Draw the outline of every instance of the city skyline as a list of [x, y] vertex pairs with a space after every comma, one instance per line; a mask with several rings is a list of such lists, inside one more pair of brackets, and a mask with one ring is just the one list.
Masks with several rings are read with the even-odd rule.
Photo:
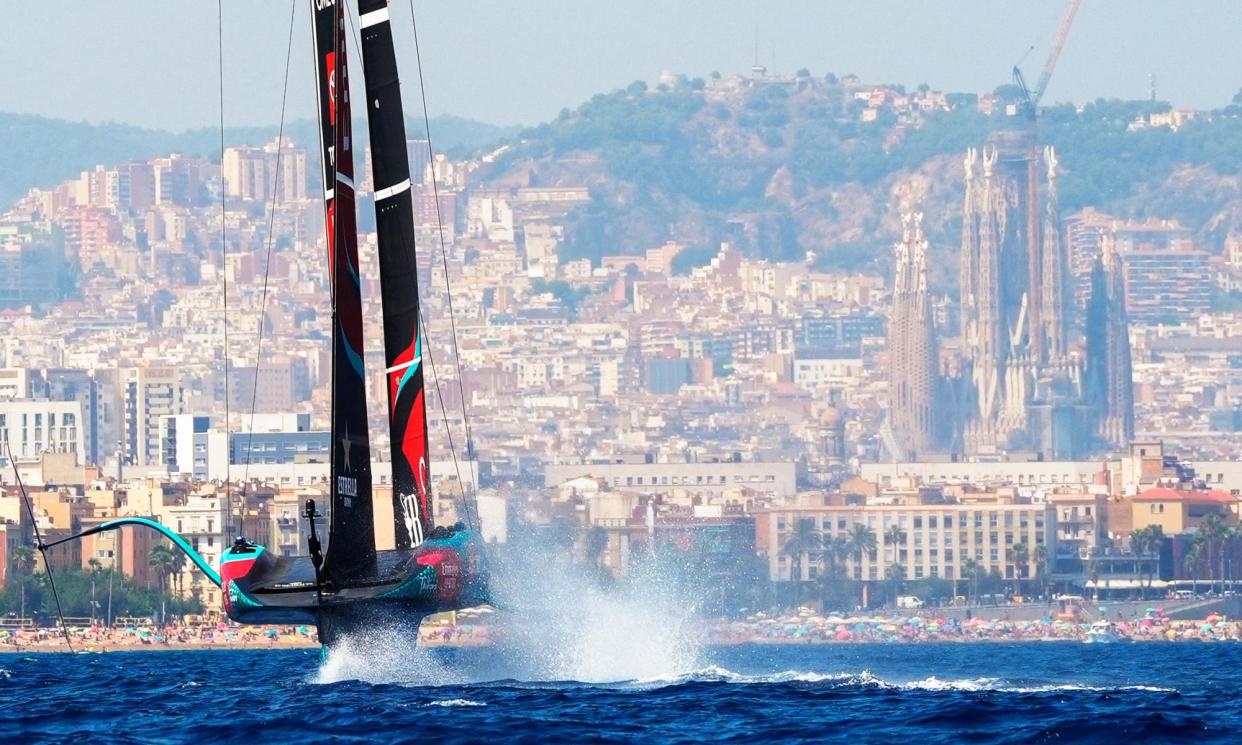
[[[468, 7], [436, 2], [418, 10], [430, 110], [503, 125], [540, 123], [602, 91], [622, 87], [636, 79], [655, 81], [663, 70], [695, 76], [741, 72], [756, 61], [786, 75], [805, 67], [815, 75], [855, 73], [866, 79], [915, 86], [923, 82], [948, 91], [985, 92], [1010, 82], [1010, 68], [1019, 61], [1030, 79], [1036, 77], [1061, 10], [1060, 3], [983, 2], [909, 5], [891, 1], [845, 9], [840, 3], [805, 9], [793, 3], [683, 3], [669, 9], [652, 3], [580, 11], [578, 4], [552, 3], [535, 13], [514, 15], [507, 4], [494, 0]], [[218, 124], [216, 9], [211, 3], [191, 7], [145, 2], [128, 4], [27, 4], [0, 34], [0, 42], [19, 59], [39, 61], [11, 79], [4, 109], [90, 123], [112, 121], [175, 131]], [[1227, 105], [1239, 86], [1226, 71], [1242, 67], [1242, 54], [1228, 34], [1242, 19], [1242, 7], [1223, 2], [1178, 6], [1146, 0], [1136, 3], [1098, 1], [1086, 4], [1079, 15], [1046, 102], [1148, 98], [1154, 72], [1158, 96], [1177, 107], [1212, 108]], [[283, 4], [225, 4], [225, 122], [227, 126], [272, 125], [278, 121], [290, 7]], [[312, 89], [305, 66], [291, 65], [289, 119], [311, 117]], [[417, 90], [412, 33], [401, 34], [398, 47], [406, 93], [412, 104]], [[308, 42], [306, 10], [294, 3], [293, 58], [302, 59]], [[127, 28], [197, 29], [197, 34], [171, 33], [133, 44]], [[393, 5], [394, 22], [409, 31], [409, 5]], [[91, 49], [108, 64], [81, 65], [81, 49]], [[900, 53], [874, 55], [877, 38]], [[51, 36], [22, 33], [26, 27], [56, 28]]]

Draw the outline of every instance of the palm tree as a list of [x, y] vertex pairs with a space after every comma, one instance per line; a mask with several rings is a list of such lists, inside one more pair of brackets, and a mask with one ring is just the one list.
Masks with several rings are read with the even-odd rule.
[[907, 533], [898, 525], [893, 525], [884, 532], [884, 541], [885, 545], [891, 545], [894, 549], [894, 554], [893, 559], [894, 563], [901, 561], [899, 550], [903, 548], [907, 539]]
[[161, 588], [166, 592], [172, 593], [172, 585], [173, 573], [180, 563], [178, 555], [169, 547], [161, 543], [152, 547], [149, 553], [149, 564], [156, 572], [160, 579]]
[[979, 562], [971, 558], [966, 558], [961, 565], [961, 571], [963, 575], [969, 582], [969, 592], [972, 599], [978, 596], [978, 583], [980, 574], [982, 567]]
[[1221, 592], [1224, 592], [1225, 547], [1231, 536], [1231, 530], [1220, 513], [1211, 513], [1204, 518], [1200, 529], [1203, 533], [1208, 543], [1210, 556], [1214, 552], [1218, 563], [1212, 566], [1220, 568], [1217, 575], [1221, 581]]
[[1146, 589], [1149, 594], [1156, 569], [1155, 564], [1152, 559], [1153, 554], [1157, 555], [1163, 542], [1164, 536], [1162, 527], [1158, 525], [1149, 525], [1132, 532], [1130, 536], [1130, 545], [1131, 549], [1141, 561], [1146, 559], [1147, 576]]
[[797, 600], [801, 601], [801, 591], [803, 556], [813, 555], [819, 552], [823, 544], [822, 534], [816, 529], [815, 520], [811, 518], [800, 518], [795, 524], [793, 531], [785, 541], [781, 548], [782, 553], [791, 558], [791, 579], [798, 589]]
[[855, 523], [847, 534], [849, 548], [855, 562], [855, 572], [862, 581], [864, 590], [867, 586], [867, 582], [861, 575], [861, 565], [864, 554], [870, 555], [875, 553], [877, 546], [877, 536], [875, 530], [862, 523]]
[[15, 568], [19, 574], [24, 576], [32, 573], [35, 566], [35, 551], [32, 547], [25, 545], [18, 545], [13, 548], [12, 553]]
[[1010, 556], [1010, 560], [1014, 563], [1015, 567], [1016, 582], [1019, 596], [1023, 594], [1023, 576], [1029, 567], [1030, 553], [1029, 547], [1024, 542], [1020, 542], [1013, 545], [1009, 550]]
[[892, 597], [892, 601], [895, 605], [901, 588], [905, 581], [907, 574], [905, 566], [899, 562], [895, 562], [887, 567], [885, 574], [885, 580], [890, 586]]
[[823, 540], [820, 558], [821, 565], [825, 571], [831, 571], [837, 568], [838, 564], [850, 555], [849, 538], [844, 535], [838, 535]]
[[91, 574], [96, 574], [102, 570], [102, 563], [96, 558], [91, 557], [88, 561], [89, 570]]
[[1033, 551], [1032, 558], [1037, 577], [1040, 582], [1040, 590], [1041, 596], [1047, 596], [1047, 582], [1049, 554], [1046, 545], [1041, 543], [1036, 545]]
[[1196, 533], [1191, 542], [1191, 546], [1183, 558], [1183, 562], [1187, 572], [1190, 576], [1192, 583], [1192, 587], [1197, 592], [1198, 568], [1203, 557], [1206, 540], [1203, 537], [1202, 533]]

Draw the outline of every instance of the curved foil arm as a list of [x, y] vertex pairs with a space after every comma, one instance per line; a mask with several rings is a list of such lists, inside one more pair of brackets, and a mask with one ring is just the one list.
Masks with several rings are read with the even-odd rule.
[[197, 552], [179, 535], [160, 523], [149, 519], [136, 517], [125, 517], [107, 521], [95, 527], [72, 536], [46, 544], [43, 548], [48, 548], [69, 541], [111, 530], [115, 530], [128, 525], [136, 525], [150, 528], [169, 538], [218, 588], [221, 584], [221, 579], [217, 571], [212, 568], [201, 555]]

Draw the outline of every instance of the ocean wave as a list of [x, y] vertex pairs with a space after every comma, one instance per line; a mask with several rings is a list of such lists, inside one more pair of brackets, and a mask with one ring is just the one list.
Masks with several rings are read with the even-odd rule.
[[664, 687], [694, 683], [760, 684], [801, 684], [824, 685], [835, 688], [869, 688], [889, 690], [943, 692], [982, 692], [1028, 694], [1036, 693], [1091, 692], [1113, 693], [1130, 691], [1141, 692], [1177, 693], [1175, 688], [1146, 685], [1100, 685], [1070, 682], [1015, 682], [998, 678], [984, 677], [954, 679], [932, 676], [910, 681], [891, 681], [877, 676], [867, 669], [859, 672], [825, 673], [791, 670], [768, 674], [743, 674], [717, 666], [712, 666], [683, 674], [633, 681], [633, 685], [642, 688]]
[[479, 707], [486, 706], [486, 703], [465, 699], [458, 698], [454, 699], [440, 700], [428, 702], [423, 706], [456, 707]]

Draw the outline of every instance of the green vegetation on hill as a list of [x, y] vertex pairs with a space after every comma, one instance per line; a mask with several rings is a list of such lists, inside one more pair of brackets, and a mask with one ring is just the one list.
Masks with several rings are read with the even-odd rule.
[[[637, 253], [671, 239], [706, 249], [726, 240], [752, 255], [791, 260], [813, 250], [820, 268], [883, 271], [898, 233], [900, 203], [912, 199], [925, 214], [925, 226], [939, 260], [933, 280], [941, 290], [954, 285], [962, 192], [961, 158], [968, 147], [983, 147], [991, 133], [1021, 126], [1019, 120], [1004, 116], [1004, 100], [1015, 92], [1003, 86], [995, 92], [1002, 99], [991, 116], [978, 112], [976, 95], [948, 94], [951, 109], [900, 114], [887, 105], [865, 115], [868, 103], [831, 77], [772, 82], [740, 81], [734, 89], [709, 92], [701, 79], [651, 89], [641, 83], [595, 97], [549, 123], [520, 132], [511, 149], [484, 174], [485, 181], [547, 185], [590, 185], [593, 200], [570, 216], [563, 257], [597, 260], [603, 255]], [[1040, 123], [1041, 141], [1058, 147], [1060, 203], [1064, 215], [1090, 205], [1122, 217], [1176, 219], [1198, 231], [1204, 246], [1217, 247], [1241, 223], [1242, 97], [1227, 107], [1202, 114], [1178, 129], [1134, 125], [1136, 121], [1171, 108], [1164, 102], [1099, 100], [1080, 107], [1057, 105], [1044, 111]], [[689, 255], [676, 268], [688, 272]]]

